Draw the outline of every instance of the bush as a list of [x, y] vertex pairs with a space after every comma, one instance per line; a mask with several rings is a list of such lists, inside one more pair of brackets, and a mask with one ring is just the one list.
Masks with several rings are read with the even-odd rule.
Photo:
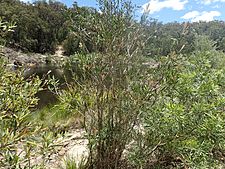
[[[134, 124], [136, 125], [142, 103], [142, 101], [139, 97], [140, 80], [144, 77], [141, 61], [140, 50], [143, 44], [143, 39], [142, 28], [137, 24], [131, 20], [132, 9], [131, 4], [126, 1], [118, 1], [119, 5], [116, 5], [117, 1], [101, 1], [100, 4], [103, 15], [99, 18], [95, 18], [91, 22], [96, 22], [95, 27], [98, 35], [91, 37], [90, 41], [95, 43], [94, 46], [98, 46], [103, 43], [105, 47], [103, 51], [96, 54], [77, 54], [71, 61], [71, 67], [75, 72], [72, 85], [76, 86], [70, 91], [75, 99], [70, 103], [72, 108], [82, 113], [84, 120], [84, 124], [89, 142], [89, 147], [90, 155], [87, 163], [87, 167], [100, 168], [118, 168], [120, 164], [125, 147], [131, 140], [131, 136]], [[98, 36], [100, 41], [95, 41]], [[89, 35], [86, 31], [84, 35]]]
[[75, 53], [80, 51], [79, 42], [80, 44], [80, 42], [77, 36], [71, 33], [70, 33], [64, 41], [63, 44], [63, 48], [65, 52], [66, 55], [70, 55], [75, 54]]
[[[225, 142], [224, 112], [225, 102], [225, 88], [224, 84], [225, 78], [224, 60], [225, 56], [222, 52], [216, 50], [212, 41], [203, 36], [196, 36], [195, 51], [187, 56], [179, 55], [167, 48], [171, 54], [167, 56], [162, 56], [151, 58], [145, 58], [141, 55], [148, 35], [143, 34], [143, 27], [133, 20], [133, 8], [129, 1], [119, 0], [98, 0], [101, 14], [94, 13], [88, 13], [89, 24], [79, 23], [83, 26], [89, 28], [81, 31], [68, 37], [64, 44], [69, 54], [80, 51], [70, 58], [65, 67], [65, 72], [69, 74], [67, 89], [59, 92], [61, 104], [51, 109], [54, 113], [49, 115], [48, 109], [44, 109], [40, 117], [44, 119], [43, 114], [51, 117], [50, 122], [70, 118], [79, 114], [78, 118], [83, 118], [83, 125], [86, 131], [89, 142], [89, 158], [81, 162], [81, 168], [103, 168], [107, 169], [132, 167], [137, 168], [216, 168], [224, 162]], [[0, 114], [1, 124], [0, 135], [1, 139], [0, 156], [3, 167], [11, 166], [15, 168], [23, 166], [31, 167], [30, 159], [35, 149], [34, 145], [41, 142], [38, 150], [43, 159], [43, 166], [53, 147], [51, 136], [58, 133], [41, 133], [39, 128], [35, 128], [28, 120], [32, 106], [36, 104], [35, 94], [40, 88], [41, 83], [39, 79], [33, 79], [29, 82], [24, 82], [20, 74], [6, 72], [2, 63], [0, 87]], [[91, 42], [96, 53], [87, 53], [83, 42]], [[68, 168], [73, 168], [76, 164], [73, 159], [68, 159], [66, 163]], [[80, 21], [85, 22], [84, 16]], [[22, 142], [24, 146], [20, 149]], [[23, 156], [18, 152], [22, 152]]]
[[[90, 153], [87, 164], [87, 168], [124, 168], [130, 166], [134, 168], [216, 168], [223, 162], [225, 146], [224, 107], [224, 65], [216, 61], [224, 61], [224, 54], [215, 50], [214, 43], [206, 37], [198, 36], [195, 43], [196, 49], [192, 54], [185, 55], [178, 55], [174, 52], [167, 56], [161, 56], [148, 59], [141, 55], [147, 36], [143, 34], [143, 27], [132, 20], [132, 6], [126, 1], [109, 1], [101, 0], [99, 3], [102, 17], [94, 17], [90, 22], [95, 26], [96, 36], [89, 37], [96, 47], [103, 45], [103, 49], [94, 54], [75, 54], [68, 64], [74, 72], [72, 87], [65, 96], [69, 98], [67, 108], [82, 113], [84, 120], [84, 124], [89, 142], [89, 149]], [[83, 36], [90, 34], [87, 29]]]
[[212, 49], [208, 51], [204, 50], [194, 52], [191, 56], [187, 57], [173, 55], [159, 58], [160, 66], [153, 75], [155, 83], [157, 83], [158, 89], [154, 97], [154, 102], [151, 101], [144, 106], [142, 117], [143, 117], [144, 134], [140, 132], [136, 140], [136, 146], [130, 156], [131, 161], [138, 167], [145, 167], [150, 166], [162, 168], [170, 166], [181, 168], [217, 168], [223, 161], [224, 155], [222, 155], [225, 149], [225, 133], [224, 122], [225, 118], [224, 113], [224, 82], [225, 78], [224, 73], [224, 67], [214, 67], [214, 59], [221, 58], [221, 53], [213, 51]]
[[34, 128], [32, 128], [32, 124], [28, 122], [28, 116], [31, 114], [30, 109], [37, 104], [37, 100], [35, 97], [35, 95], [40, 88], [41, 80], [35, 79], [29, 82], [25, 82], [21, 75], [18, 75], [15, 73], [6, 72], [3, 62], [1, 60], [0, 69], [0, 103], [1, 103], [0, 108], [0, 127], [0, 148], [1, 166], [6, 166], [16, 167], [25, 159], [20, 159], [19, 153], [27, 151], [23, 147], [19, 148], [19, 144], [26, 141], [28, 150], [30, 145], [29, 144], [34, 133], [36, 132]]
[[4, 19], [0, 17], [0, 47], [4, 45], [6, 42], [6, 38], [8, 33], [13, 31], [13, 28], [15, 28], [15, 23], [10, 23], [6, 21], [2, 20]]
[[[35, 166], [39, 166], [44, 165], [49, 154], [54, 148], [54, 144], [52, 144], [52, 133], [42, 128], [37, 124], [33, 122], [30, 122], [30, 117], [34, 108], [37, 104], [38, 99], [35, 96], [38, 91], [42, 90], [43, 82], [38, 78], [32, 78], [28, 83], [23, 77], [22, 72], [18, 71], [14, 72], [7, 70], [6, 64], [2, 58], [0, 58], [0, 168], [31, 168]], [[1, 36], [3, 34], [2, 29], [7, 32], [13, 26], [9, 26], [6, 22], [1, 25], [0, 34]], [[43, 157], [40, 161], [35, 159], [39, 157]]]
[[55, 147], [53, 143], [54, 136], [54, 131], [50, 132], [47, 127], [43, 128], [38, 122], [40, 121], [31, 121], [31, 117], [33, 113], [34, 108], [37, 104], [38, 100], [35, 96], [38, 91], [42, 90], [42, 86], [43, 82], [38, 78], [33, 78], [28, 82], [23, 79], [22, 73], [18, 72], [10, 72], [5, 68], [5, 64], [2, 60], [0, 63], [0, 168], [28, 168], [45, 166], [51, 153], [54, 151]]
[[[99, 168], [120, 168], [131, 166], [134, 168], [217, 168], [220, 164], [224, 162], [225, 141], [224, 114], [224, 84], [225, 78], [224, 74], [225, 70], [223, 64], [218, 62], [224, 60], [224, 54], [214, 49], [214, 42], [210, 41], [207, 37], [197, 37], [195, 42], [197, 49], [191, 54], [186, 56], [174, 54], [162, 57], [156, 57], [149, 62], [143, 64], [142, 58], [139, 52], [142, 47], [136, 40], [142, 41], [141, 28], [133, 25], [124, 29], [120, 24], [121, 32], [115, 25], [115, 30], [110, 27], [111, 29], [101, 35], [104, 44], [107, 44], [104, 52], [97, 54], [78, 54], [74, 56], [69, 64], [74, 71], [74, 82], [72, 83], [75, 87], [70, 91], [75, 99], [67, 105], [71, 108], [82, 113], [84, 118], [84, 124], [89, 142], [90, 155], [87, 163], [87, 167]], [[114, 21], [116, 14], [108, 18], [102, 18], [101, 22], [109, 21], [111, 18]], [[98, 28], [104, 31], [108, 29], [107, 25], [106, 28]], [[138, 47], [134, 49], [128, 48], [134, 46]], [[137, 39], [129, 38], [127, 37], [137, 37]], [[125, 46], [117, 46], [122, 43]], [[125, 21], [120, 21], [125, 25]], [[104, 26], [108, 24], [100, 24]], [[114, 41], [110, 40], [112, 37]], [[105, 5], [107, 7], [107, 1]]]

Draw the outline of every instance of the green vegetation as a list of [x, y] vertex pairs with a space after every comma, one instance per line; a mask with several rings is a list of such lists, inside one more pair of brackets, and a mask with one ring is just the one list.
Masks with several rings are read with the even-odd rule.
[[16, 22], [17, 26], [15, 29], [14, 33], [8, 36], [8, 41], [7, 45], [16, 48], [31, 52], [43, 53], [50, 52], [54, 52], [57, 43], [60, 42], [64, 35], [64, 31], [65, 31], [64, 27], [61, 27], [65, 21], [66, 17], [64, 16], [65, 14], [66, 6], [58, 2], [50, 1], [47, 3], [44, 1], [38, 1], [34, 3], [34, 5], [30, 4], [26, 4], [17, 0], [11, 0], [7, 1], [3, 0], [4, 1], [0, 1], [0, 16], [4, 17], [4, 19], [8, 21], [12, 21]]
[[[224, 34], [224, 23], [217, 21], [206, 23], [174, 23], [162, 24], [143, 15], [140, 22], [133, 19], [135, 9], [129, 1], [123, 0], [98, 0], [100, 14], [96, 9], [80, 7], [75, 3], [70, 9], [60, 3], [51, 1], [38, 1], [33, 4], [26, 4], [13, 0], [6, 1], [0, 1], [0, 14], [4, 16], [4, 22], [0, 19], [1, 29], [0, 36], [3, 41], [7, 41], [6, 45], [16, 46], [31, 52], [54, 52], [55, 44], [63, 44], [66, 55], [70, 55], [64, 65], [67, 76], [63, 88], [57, 88], [57, 84], [54, 79], [44, 81], [37, 77], [33, 77], [28, 80], [24, 79], [20, 70], [11, 72], [5, 68], [5, 63], [1, 61], [0, 70], [0, 168], [45, 168], [51, 153], [55, 151], [55, 141], [57, 136], [66, 132], [72, 126], [84, 128], [88, 142], [89, 155], [77, 164], [76, 158], [68, 156], [65, 160], [65, 168], [69, 169], [84, 168], [102, 169], [133, 168], [143, 169], [152, 168], [219, 168], [225, 166], [225, 68], [224, 39], [219, 37]], [[57, 96], [59, 101], [54, 105], [37, 110], [33, 107], [37, 104], [36, 94], [45, 87], [50, 88]], [[34, 26], [32, 21], [38, 21], [35, 25], [38, 31], [28, 32]], [[33, 163], [32, 159], [41, 156], [41, 162]], [[16, 21], [17, 27], [8, 24], [12, 20]], [[1, 10], [4, 4], [7, 10]], [[14, 32], [8, 33], [13, 28]], [[52, 19], [47, 20], [46, 16]], [[79, 121], [79, 125], [75, 124]]]
[[14, 23], [10, 23], [6, 21], [2, 20], [4, 19], [0, 17], [0, 46], [1, 48], [4, 44], [5, 46], [7, 34], [12, 31], [13, 31], [13, 28], [15, 28], [15, 24]]
[[[71, 7], [67, 7], [63, 4], [59, 2], [51, 0], [47, 1], [43, 0], [38, 0], [31, 4], [30, 3], [26, 4], [18, 0], [0, 0], [0, 16], [4, 18], [7, 21], [12, 21], [17, 23], [14, 33], [7, 36], [7, 46], [22, 50], [26, 52], [46, 53], [55, 53], [56, 45], [63, 44], [66, 56], [79, 52], [102, 52], [105, 48], [105, 44], [102, 44], [102, 37], [97, 23], [100, 23], [102, 15], [96, 9], [87, 7], [79, 7], [75, 1]], [[152, 18], [146, 20], [146, 15], [144, 15], [139, 23], [145, 27], [144, 32], [148, 37], [145, 49], [142, 51], [144, 55], [153, 56], [158, 56], [167, 55], [171, 52], [175, 51], [181, 53], [191, 53], [194, 49], [194, 43], [196, 35], [201, 35], [208, 36], [211, 40], [215, 41], [217, 49], [224, 51], [225, 33], [225, 26], [224, 21], [201, 22], [191, 23], [176, 23], [178, 22], [164, 24]], [[99, 1], [99, 5], [104, 4]], [[99, 10], [104, 10], [101, 6]]]
[[[16, 72], [12, 72], [6, 69], [6, 63], [4, 59], [3, 61], [4, 56], [1, 56], [0, 65], [0, 168], [33, 168], [36, 166], [40, 167], [45, 165], [48, 160], [48, 156], [53, 150], [54, 152], [53, 136], [52, 132], [48, 131], [40, 125], [35, 122], [30, 123], [30, 118], [32, 114], [32, 111], [37, 104], [38, 100], [35, 96], [37, 92], [41, 91], [48, 83], [47, 81], [43, 84], [39, 78], [34, 78], [29, 81], [25, 81], [20, 71]], [[0, 32], [1, 38], [4, 38], [7, 32], [11, 31], [14, 26], [7, 22], [2, 22], [0, 19], [1, 27]], [[39, 157], [42, 157], [38, 162], [33, 160]]]
[[37, 164], [31, 164], [32, 159], [35, 159], [39, 155], [43, 157], [40, 162], [44, 165], [46, 160], [46, 155], [51, 151], [48, 148], [52, 149], [51, 145], [50, 145], [51, 140], [48, 140], [50, 144], [40, 148], [37, 143], [45, 145], [45, 141], [46, 137], [48, 137], [50, 133], [46, 133], [44, 128], [41, 128], [36, 122], [30, 123], [29, 118], [32, 112], [32, 108], [37, 104], [37, 99], [35, 95], [41, 88], [41, 80], [37, 78], [34, 79], [29, 82], [25, 82], [21, 74], [6, 71], [3, 61], [1, 59], [0, 70], [1, 73], [0, 76], [0, 114], [0, 166], [2, 168], [23, 168], [27, 167], [30, 168]]

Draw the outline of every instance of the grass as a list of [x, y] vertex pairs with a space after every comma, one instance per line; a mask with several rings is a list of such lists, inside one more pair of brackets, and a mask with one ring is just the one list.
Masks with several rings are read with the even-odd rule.
[[81, 128], [83, 124], [83, 120], [81, 115], [78, 112], [66, 109], [60, 102], [58, 104], [54, 105], [50, 105], [43, 108], [37, 110], [32, 113], [31, 120], [32, 121], [50, 129], [53, 129], [53, 127], [56, 131], [56, 133], [63, 133], [69, 129], [70, 128]]
[[62, 164], [60, 167], [62, 169], [85, 169], [86, 167], [86, 162], [87, 162], [86, 158], [82, 157], [81, 161], [77, 161], [74, 157], [66, 157], [64, 160], [63, 166]]

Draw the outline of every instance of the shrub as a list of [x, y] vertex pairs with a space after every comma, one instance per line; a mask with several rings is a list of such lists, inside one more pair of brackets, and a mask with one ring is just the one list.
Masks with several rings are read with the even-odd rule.
[[75, 53], [80, 51], [79, 42], [80, 44], [80, 42], [77, 36], [72, 33], [70, 33], [64, 41], [63, 44], [63, 48], [65, 52], [66, 55], [70, 55], [75, 54]]
[[[91, 37], [90, 41], [94, 43], [93, 47], [104, 43], [104, 50], [96, 54], [79, 54], [75, 55], [70, 64], [75, 72], [72, 85], [75, 86], [71, 92], [75, 99], [71, 103], [73, 108], [76, 109], [83, 114], [85, 127], [89, 141], [89, 147], [90, 155], [87, 163], [87, 167], [100, 168], [115, 168], [119, 167], [125, 147], [131, 140], [132, 132], [133, 128], [136, 123], [143, 103], [139, 96], [139, 88], [141, 88], [141, 81], [144, 77], [144, 71], [141, 62], [140, 49], [143, 44], [143, 39], [142, 28], [136, 23], [131, 20], [132, 9], [131, 4], [126, 1], [99, 1], [102, 13], [101, 18], [94, 18], [91, 22], [95, 22], [95, 28], [98, 35]], [[99, 42], [94, 38], [100, 37]], [[87, 31], [84, 35], [88, 35]]]
[[6, 21], [2, 20], [4, 19], [0, 17], [0, 47], [4, 45], [6, 41], [6, 39], [8, 32], [12, 32], [13, 30], [14, 27], [15, 29], [15, 23], [10, 23]]
[[[0, 168], [31, 168], [37, 165], [38, 166], [44, 165], [49, 154], [54, 148], [54, 144], [52, 144], [52, 134], [46, 130], [42, 128], [38, 124], [30, 122], [30, 116], [32, 113], [33, 108], [37, 105], [38, 100], [35, 96], [38, 91], [42, 90], [42, 84], [43, 84], [39, 78], [32, 78], [29, 82], [24, 79], [20, 71], [15, 72], [11, 72], [6, 68], [6, 64], [2, 58], [0, 58]], [[1, 27], [5, 32], [11, 28], [5, 21], [6, 26]], [[41, 161], [36, 160], [37, 157], [42, 157]], [[2, 36], [2, 31], [0, 33]]]
[[224, 113], [224, 77], [224, 67], [214, 67], [214, 59], [222, 57], [219, 52], [215, 56], [215, 52], [212, 48], [208, 51], [204, 50], [194, 52], [191, 56], [187, 57], [173, 55], [159, 58], [159, 66], [153, 76], [158, 85], [158, 89], [154, 96], [154, 99], [145, 105], [142, 111], [144, 134], [139, 132], [136, 141], [136, 146], [133, 150], [130, 157], [132, 163], [139, 167], [150, 167], [148, 166], [163, 168], [170, 166], [181, 168], [215, 168], [219, 167], [219, 163], [223, 162], [224, 155], [222, 155], [224, 151], [225, 139], [224, 135], [225, 133], [224, 122], [225, 118]]
[[18, 153], [25, 152], [23, 148], [19, 146], [22, 142], [27, 142], [28, 150], [30, 145], [29, 144], [30, 140], [33, 134], [36, 132], [31, 123], [29, 123], [28, 118], [29, 114], [31, 113], [30, 110], [33, 106], [37, 104], [37, 100], [35, 97], [35, 95], [40, 88], [40, 80], [36, 79], [29, 82], [25, 82], [21, 75], [16, 73], [8, 72], [5, 70], [3, 62], [1, 60], [0, 70], [1, 74], [0, 75], [0, 104], [1, 102], [0, 109], [0, 144], [0, 148], [1, 166], [8, 166], [15, 167], [22, 162]]

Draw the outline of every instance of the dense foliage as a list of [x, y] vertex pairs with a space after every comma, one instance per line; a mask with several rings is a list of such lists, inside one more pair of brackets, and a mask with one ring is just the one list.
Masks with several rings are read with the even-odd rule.
[[20, 1], [16, 0], [6, 0], [8, 1], [2, 0], [4, 1], [0, 1], [0, 16], [4, 17], [5, 20], [12, 21], [16, 22], [17, 26], [14, 32], [8, 39], [8, 45], [17, 48], [21, 49], [25, 51], [42, 53], [49, 52], [54, 52], [57, 43], [61, 41], [64, 35], [64, 28], [60, 26], [62, 26], [66, 19], [65, 15], [66, 7], [64, 4], [58, 2], [50, 1], [48, 3], [44, 1], [38, 1], [33, 4], [26, 4]]
[[[63, 4], [59, 2], [50, 0], [51, 1], [36, 1], [33, 3], [24, 3], [18, 0], [2, 0], [0, 3], [0, 16], [5, 18], [8, 21], [13, 21], [17, 23], [17, 27], [12, 35], [8, 37], [8, 44], [6, 45], [25, 51], [41, 53], [45, 53], [47, 52], [54, 53], [57, 44], [63, 44], [65, 52], [65, 54], [70, 55], [76, 52], [93, 52], [105, 50], [105, 46], [101, 42], [102, 37], [96, 24], [102, 16], [100, 12], [93, 8], [85, 7], [79, 7], [75, 1], [71, 7], [67, 7]], [[166, 55], [173, 51], [181, 53], [191, 53], [194, 48], [194, 44], [193, 44], [196, 35], [205, 35], [215, 42], [218, 50], [224, 50], [225, 23], [222, 21], [202, 22], [190, 23], [176, 23], [178, 22], [164, 24], [154, 19], [149, 19], [146, 21], [144, 16], [139, 24], [145, 26], [145, 31], [149, 36], [146, 48], [143, 52], [146, 55], [158, 55], [156, 56]], [[95, 41], [99, 42], [96, 47]], [[85, 32], [89, 34], [84, 35]]]
[[[98, 50], [99, 54], [77, 54], [71, 58], [70, 64], [74, 72], [74, 82], [68, 92], [64, 91], [61, 96], [67, 96], [67, 108], [83, 114], [85, 128], [88, 135], [90, 155], [84, 168], [126, 168], [130, 167], [137, 168], [217, 168], [223, 163], [225, 143], [224, 112], [224, 85], [225, 79], [224, 72], [225, 54], [217, 49], [217, 43], [207, 36], [200, 36], [192, 32], [188, 33], [188, 25], [177, 26], [175, 31], [179, 33], [178, 28], [180, 28], [180, 36], [175, 37], [166, 33], [158, 37], [158, 43], [155, 42], [151, 34], [149, 38], [147, 32], [155, 29], [145, 29], [149, 22], [143, 21], [141, 25], [132, 21], [132, 8], [128, 5], [117, 6], [117, 1], [101, 1], [100, 5], [104, 9], [100, 19], [93, 17], [96, 34], [89, 39], [96, 46], [104, 44], [103, 50]], [[142, 55], [158, 49], [162, 50], [147, 57]], [[90, 31], [88, 26], [85, 32], [81, 32], [84, 38], [88, 37]], [[185, 42], [186, 37], [194, 38], [189, 42]], [[150, 42], [156, 46], [149, 48]], [[172, 26], [168, 24], [160, 28]], [[173, 32], [173, 27], [168, 30]], [[159, 42], [164, 42], [161, 47]], [[94, 39], [99, 36], [102, 39]], [[119, 2], [123, 4], [124, 0]]]
[[[1, 27], [1, 38], [8, 41], [8, 45], [20, 44], [19, 48], [25, 48], [29, 51], [40, 52], [54, 52], [54, 46], [58, 43], [62, 43], [66, 54], [70, 56], [64, 66], [66, 71], [70, 76], [64, 89], [54, 91], [58, 96], [60, 102], [51, 109], [43, 109], [40, 116], [41, 120], [34, 116], [35, 124], [57, 129], [53, 123], [74, 118], [82, 118], [82, 126], [85, 131], [88, 142], [89, 156], [81, 162], [79, 168], [107, 169], [128, 168], [222, 168], [225, 162], [225, 113], [225, 55], [223, 50], [224, 40], [224, 22], [215, 21], [207, 23], [174, 23], [162, 24], [143, 15], [140, 22], [134, 20], [134, 13], [135, 9], [129, 1], [123, 0], [97, 0], [101, 13], [92, 8], [80, 7], [75, 3], [70, 9], [60, 3], [39, 1], [32, 4], [25, 4], [18, 1], [9, 0], [0, 2], [6, 10], [0, 6], [0, 12], [4, 13], [5, 20], [16, 19], [18, 25], [12, 34], [6, 34], [10, 29], [7, 22], [0, 21]], [[25, 81], [19, 72], [7, 72], [2, 61], [0, 68], [0, 121], [1, 128], [0, 133], [0, 166], [31, 167], [30, 159], [35, 151], [33, 140], [40, 141], [40, 134], [44, 141], [39, 148], [43, 161], [42, 166], [43, 168], [52, 146], [50, 136], [33, 126], [29, 121], [33, 106], [37, 102], [35, 95], [43, 83], [37, 78], [31, 78], [30, 81]], [[73, 159], [66, 162], [66, 168], [78, 168]], [[23, 15], [18, 11], [12, 19], [13, 7], [25, 10]], [[23, 156], [18, 155], [22, 141], [24, 143]], [[38, 31], [29, 32], [31, 28]], [[55, 120], [48, 123], [45, 120]], [[54, 83], [48, 87], [55, 87]], [[27, 12], [33, 15], [26, 15]]]
[[[136, 146], [133, 150], [131, 158], [135, 164], [139, 163], [139, 168], [148, 165], [157, 166], [162, 169], [170, 163], [172, 166], [182, 168], [217, 168], [220, 162], [223, 158], [224, 146], [224, 136], [225, 132], [224, 123], [225, 118], [224, 113], [224, 86], [225, 78], [224, 73], [225, 69], [219, 60], [224, 64], [225, 56], [222, 52], [215, 51], [209, 42], [207, 47], [204, 45], [207, 43], [206, 38], [198, 37], [197, 39], [198, 47], [188, 58], [181, 55], [173, 55], [158, 58], [157, 61], [161, 66], [154, 70], [153, 79], [154, 83], [157, 83], [157, 88], [153, 101], [146, 102], [142, 113], [143, 121], [144, 133], [142, 133], [136, 138], [137, 142]], [[144, 92], [149, 92], [147, 85]], [[146, 160], [147, 157], [150, 161]], [[203, 39], [206, 41], [201, 41]]]
[[[54, 149], [54, 145], [52, 141], [52, 133], [48, 132], [37, 123], [35, 122], [31, 122], [31, 116], [36, 105], [37, 105], [38, 101], [36, 94], [49, 84], [48, 81], [42, 82], [40, 78], [33, 78], [28, 81], [25, 80], [23, 76], [22, 71], [17, 71], [13, 72], [8, 69], [4, 56], [1, 52], [2, 46], [0, 46], [0, 168], [8, 168], [12, 169], [21, 168], [31, 168], [44, 166], [48, 160], [50, 152]], [[12, 31], [15, 26], [12, 24], [7, 22], [3, 22], [0, 18], [0, 37], [4, 43], [5, 42], [5, 38], [8, 32]]]

